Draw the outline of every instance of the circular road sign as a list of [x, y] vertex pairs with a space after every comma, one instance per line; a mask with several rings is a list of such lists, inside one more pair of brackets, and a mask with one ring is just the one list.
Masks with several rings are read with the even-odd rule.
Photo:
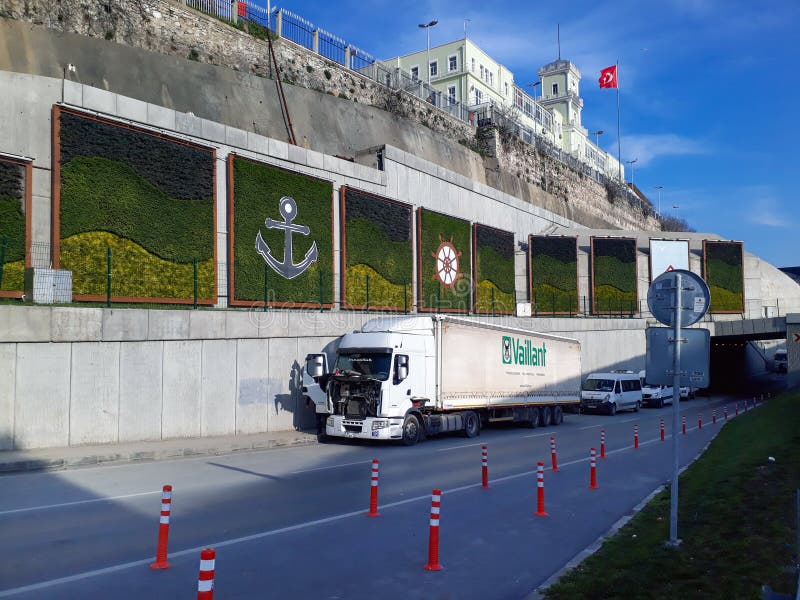
[[683, 327], [692, 325], [700, 320], [708, 310], [710, 299], [710, 295], [708, 287], [704, 280], [696, 274], [687, 270], [675, 269], [661, 274], [653, 281], [648, 291], [647, 299], [649, 310], [658, 321], [665, 325], [674, 327], [675, 305], [675, 290], [677, 286], [678, 275], [680, 275], [680, 306], [682, 310], [681, 323]]

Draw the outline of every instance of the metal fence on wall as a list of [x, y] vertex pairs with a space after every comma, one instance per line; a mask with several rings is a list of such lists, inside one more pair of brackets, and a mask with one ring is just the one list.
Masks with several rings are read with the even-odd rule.
[[[76, 286], [91, 286], [93, 299], [73, 302], [104, 306], [134, 305], [141, 307], [162, 307], [179, 304], [187, 308], [210, 308], [209, 299], [215, 304], [225, 304], [230, 295], [228, 288], [228, 265], [223, 262], [216, 262], [216, 294], [213, 298], [203, 297], [197, 268], [187, 269], [182, 286], [186, 293], [170, 302], [157, 298], [156, 290], [176, 286], [174, 277], [139, 274], [108, 249], [102, 261], [88, 261], [77, 281], [74, 273], [72, 277], [73, 292], [77, 293]], [[516, 295], [513, 306], [507, 306], [500, 301], [490, 301], [486, 310], [475, 311], [471, 304], [473, 295], [472, 285], [466, 285], [461, 291], [460, 296], [451, 300], [435, 297], [427, 298], [423, 304], [433, 310], [465, 309], [472, 314], [497, 315], [515, 313], [517, 302], [531, 302], [531, 317], [616, 318], [650, 318], [650, 313], [645, 299], [631, 300], [595, 298], [573, 294], [535, 294], [529, 299], [526, 294]], [[746, 299], [743, 312], [733, 317], [744, 319], [785, 316], [789, 312], [800, 312], [800, 304], [787, 299], [773, 298], [769, 299]], [[49, 243], [37, 242], [28, 246], [32, 267], [43, 269], [51, 268], [51, 247]], [[394, 305], [371, 285], [367, 276], [366, 286], [366, 303], [356, 309], [385, 312], [382, 307]], [[397, 305], [393, 312], [414, 313], [418, 309], [411, 282], [405, 282], [402, 305]], [[269, 283], [271, 272], [265, 267], [263, 298], [253, 298], [251, 309], [267, 310], [262, 304], [276, 301], [275, 295]], [[3, 242], [0, 238], [0, 287], [8, 291], [9, 262], [3, 256]], [[324, 298], [332, 285], [339, 287], [338, 282], [320, 281], [320, 298]], [[729, 320], [733, 315], [718, 316], [709, 312], [702, 321]], [[21, 270], [17, 253], [14, 262], [14, 281], [19, 283]], [[119, 291], [125, 289], [138, 290], [137, 303], [132, 303], [128, 295]], [[349, 308], [342, 300], [333, 304], [334, 309], [345, 310]], [[6, 256], [10, 255], [11, 248], [6, 241]], [[328, 303], [320, 300], [320, 308]]]

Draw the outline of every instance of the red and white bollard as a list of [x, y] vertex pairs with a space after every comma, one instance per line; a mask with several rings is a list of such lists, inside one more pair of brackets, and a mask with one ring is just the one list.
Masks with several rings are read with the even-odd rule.
[[726, 405], [724, 408], [724, 420], [727, 421], [728, 419], [728, 409]]
[[545, 511], [544, 500], [544, 469], [543, 462], [537, 462], [537, 511], [534, 516], [549, 516]]
[[699, 414], [698, 419], [698, 429], [702, 429], [702, 414]]
[[552, 466], [552, 472], [558, 472], [559, 470], [557, 464], [557, 458], [556, 451], [555, 438], [550, 435], [551, 458]]
[[438, 488], [432, 491], [432, 500], [430, 517], [428, 563], [423, 568], [429, 571], [438, 571], [442, 568], [439, 562], [439, 520], [441, 501], [441, 492]]
[[639, 449], [639, 445], [638, 424], [634, 425], [634, 449]]
[[378, 489], [379, 467], [379, 459], [373, 459], [372, 463], [370, 487], [370, 497], [368, 517], [379, 517], [378, 508]]
[[712, 412], [712, 424], [716, 424], [716, 411], [715, 408]]
[[489, 487], [488, 480], [488, 450], [486, 445], [482, 445], [482, 488], [486, 489]]
[[735, 416], [738, 416], [739, 412], [739, 404], [737, 400], [735, 408]]
[[597, 489], [596, 470], [596, 462], [595, 455], [596, 457], [596, 452], [595, 448], [591, 448], [590, 453], [590, 489]]
[[172, 485], [164, 485], [162, 489], [162, 499], [156, 557], [155, 562], [149, 566], [153, 569], [165, 569], [171, 566], [167, 561], [167, 555], [169, 528], [169, 522], [171, 510], [171, 505]]
[[199, 571], [197, 600], [213, 600], [215, 565], [215, 550], [208, 548], [202, 550]]
[[682, 434], [685, 435], [686, 435], [686, 415], [682, 416]]
[[660, 420], [660, 439], [662, 442], [665, 441], [665, 431], [664, 420], [662, 417]]
[[600, 457], [600, 459], [604, 459], [606, 458], [605, 453], [605, 433], [604, 429], [601, 429]]

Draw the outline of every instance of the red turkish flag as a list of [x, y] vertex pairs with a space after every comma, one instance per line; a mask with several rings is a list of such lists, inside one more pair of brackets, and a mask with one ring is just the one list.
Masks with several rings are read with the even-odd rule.
[[618, 88], [617, 71], [617, 65], [614, 65], [601, 70], [599, 81], [600, 88]]

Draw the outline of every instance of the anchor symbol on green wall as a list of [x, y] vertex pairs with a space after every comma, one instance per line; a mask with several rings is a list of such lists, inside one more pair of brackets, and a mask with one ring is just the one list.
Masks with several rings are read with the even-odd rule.
[[265, 224], [268, 229], [283, 229], [285, 233], [284, 252], [283, 262], [279, 262], [272, 254], [271, 250], [262, 237], [260, 230], [257, 234], [255, 248], [271, 268], [287, 279], [292, 279], [300, 275], [313, 263], [318, 260], [318, 251], [315, 241], [300, 263], [293, 263], [293, 232], [308, 236], [311, 229], [307, 226], [292, 224], [297, 215], [297, 206], [295, 200], [290, 197], [281, 197], [279, 204], [279, 211], [284, 220], [280, 222], [267, 217]]

